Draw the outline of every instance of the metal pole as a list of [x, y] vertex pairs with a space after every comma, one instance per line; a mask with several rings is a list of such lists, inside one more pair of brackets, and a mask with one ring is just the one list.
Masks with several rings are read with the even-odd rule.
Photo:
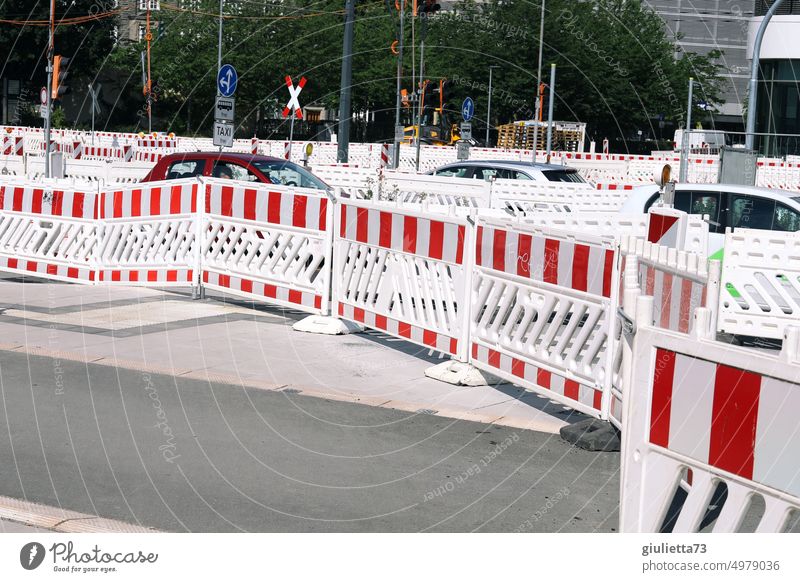
[[679, 181], [684, 184], [687, 180], [688, 172], [689, 136], [691, 125], [691, 118], [693, 95], [693, 87], [694, 81], [691, 76], [689, 79], [689, 85], [687, 107], [687, 113], [686, 124], [681, 142], [681, 150], [679, 176]]
[[424, 103], [424, 97], [426, 88], [426, 84], [424, 80], [424, 39], [420, 43], [420, 85], [421, 89], [419, 101], [419, 105], [417, 121], [417, 132], [416, 155], [415, 166], [416, 172], [419, 172], [422, 131], [422, 115]]
[[345, 22], [343, 46], [343, 58], [341, 72], [340, 105], [339, 113], [337, 159], [338, 163], [347, 163], [349, 156], [350, 126], [352, 113], [351, 106], [352, 82], [352, 62], [354, 27], [355, 11], [355, 0], [346, 0], [345, 13]]
[[[219, 9], [218, 37], [218, 64], [217, 71], [219, 74], [222, 64], [222, 48], [223, 26], [223, 8], [224, 0], [220, 0]], [[223, 152], [223, 146], [221, 144], [218, 151]], [[217, 96], [220, 96], [219, 87], [217, 91]]]
[[556, 68], [556, 64], [552, 62], [551, 66], [549, 99], [548, 112], [547, 141], [546, 139], [546, 158], [548, 164], [550, 162], [552, 141], [553, 119], [554, 100], [555, 92]]
[[151, 69], [151, 42], [150, 19], [150, 2], [147, 3], [146, 24], [147, 58], [147, 102], [148, 124], [148, 133], [152, 133], [152, 92]]
[[96, 99], [92, 84], [88, 85], [92, 102], [91, 109], [92, 107], [91, 130], [92, 134], [91, 141], [91, 145], [94, 146], [95, 130], [95, 119]]
[[754, 141], [757, 101], [757, 87], [758, 73], [760, 65], [760, 56], [762, 41], [768, 24], [772, 17], [784, 0], [775, 0], [766, 13], [758, 29], [754, 40], [750, 80], [749, 79], [747, 114], [746, 135], [746, 149], [751, 150], [754, 148]]
[[490, 134], [491, 118], [491, 109], [492, 87], [492, 75], [494, 66], [489, 66], [489, 77], [488, 100], [487, 115], [486, 126], [486, 130], [485, 147], [489, 147]]
[[294, 123], [296, 115], [296, 110], [293, 109], [290, 113], [291, 116], [290, 129], [289, 143], [287, 160], [291, 161], [292, 153], [293, 141], [293, 137]]
[[543, 40], [545, 13], [545, 0], [542, 0], [542, 4], [540, 21], [539, 42], [537, 77], [536, 89], [535, 93], [536, 95], [535, 99], [536, 103], [535, 107], [534, 126], [533, 153], [533, 157], [532, 161], [536, 163], [536, 154], [538, 138], [538, 127], [541, 104], [539, 97], [539, 89], [541, 85], [542, 54], [543, 50]]
[[50, 153], [51, 145], [51, 119], [53, 75], [54, 41], [54, 24], [55, 0], [51, 0], [50, 5], [50, 15], [49, 38], [47, 57], [48, 62], [47, 67], [47, 88], [46, 105], [45, 128], [45, 177], [50, 179], [51, 175]]
[[404, 38], [404, 16], [405, 0], [401, 0], [399, 37], [398, 42], [398, 47], [396, 95], [396, 105], [394, 147], [392, 166], [395, 170], [399, 167], [400, 159], [400, 147], [401, 139], [397, 132], [397, 128], [400, 127], [401, 115], [401, 89], [402, 91], [401, 81], [403, 57]]

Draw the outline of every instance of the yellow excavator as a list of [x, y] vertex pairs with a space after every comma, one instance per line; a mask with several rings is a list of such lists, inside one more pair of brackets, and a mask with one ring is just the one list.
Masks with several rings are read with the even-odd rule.
[[[427, 80], [423, 82], [419, 97], [419, 105], [414, 104], [406, 90], [401, 91], [402, 102], [413, 120], [411, 125], [404, 127], [404, 138], [402, 143], [408, 145], [415, 144], [419, 134], [419, 126], [416, 122], [421, 109], [421, 143], [429, 145], [455, 145], [460, 139], [460, 126], [456, 123], [448, 123], [448, 117], [445, 106], [449, 87], [449, 82], [445, 79], [440, 79], [437, 85], [431, 87], [432, 83]], [[438, 107], [435, 106], [438, 97]]]

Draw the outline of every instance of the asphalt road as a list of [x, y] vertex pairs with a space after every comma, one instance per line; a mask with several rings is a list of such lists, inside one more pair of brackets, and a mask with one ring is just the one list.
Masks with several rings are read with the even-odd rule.
[[618, 522], [619, 454], [577, 450], [554, 435], [309, 397], [287, 391], [273, 392], [34, 356], [0, 350], [0, 494], [169, 531], [229, 532], [338, 531], [616, 531]]

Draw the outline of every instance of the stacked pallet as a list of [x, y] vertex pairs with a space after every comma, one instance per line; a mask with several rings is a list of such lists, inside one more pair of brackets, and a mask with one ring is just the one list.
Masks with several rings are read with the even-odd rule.
[[[496, 147], [506, 149], [533, 149], [534, 144], [535, 122], [531, 121], [522, 121], [498, 126], [498, 138]], [[585, 134], [585, 124], [570, 122], [554, 122], [552, 149], [562, 151], [582, 151], [581, 147]], [[540, 121], [536, 143], [536, 149], [541, 150], [546, 148], [547, 124]]]

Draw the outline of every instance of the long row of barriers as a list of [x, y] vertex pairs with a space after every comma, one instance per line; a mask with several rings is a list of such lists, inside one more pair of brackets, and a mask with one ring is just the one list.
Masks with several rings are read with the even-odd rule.
[[[80, 190], [49, 182], [8, 179], [0, 182], [0, 269], [86, 284], [205, 286], [269, 304], [346, 319], [448, 355], [593, 417], [615, 423], [623, 432], [622, 528], [626, 531], [700, 530], [713, 520], [715, 531], [728, 531], [754, 521], [749, 508], [757, 494], [767, 503], [758, 530], [779, 531], [800, 506], [796, 449], [800, 441], [792, 404], [800, 403], [796, 316], [775, 314], [785, 350], [777, 357], [713, 340], [725, 300], [725, 276], [717, 263], [685, 248], [698, 235], [689, 228], [691, 217], [666, 209], [640, 219], [610, 223], [602, 215], [574, 213], [559, 224], [557, 213], [510, 217], [497, 212], [337, 198], [328, 192], [212, 179], [191, 179]], [[682, 239], [662, 236], [664, 216], [683, 220]], [[779, 239], [791, 258], [796, 235], [771, 233], [768, 247], [775, 249]], [[785, 260], [774, 279], [797, 281], [798, 268]], [[738, 231], [729, 236], [757, 236], [753, 232]], [[733, 255], [726, 247], [723, 264]], [[764, 271], [751, 271], [755, 282]], [[738, 277], [748, 269], [739, 263]]]

